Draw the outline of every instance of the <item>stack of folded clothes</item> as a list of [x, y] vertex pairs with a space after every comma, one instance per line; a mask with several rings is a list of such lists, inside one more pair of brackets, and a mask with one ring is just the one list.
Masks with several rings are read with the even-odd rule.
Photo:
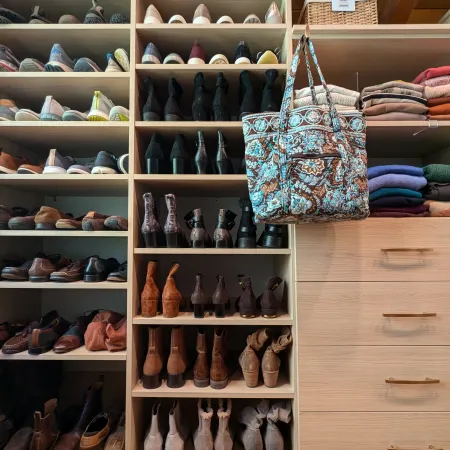
[[431, 164], [423, 168], [424, 176], [427, 181], [427, 185], [422, 190], [423, 196], [426, 201], [425, 203], [429, 206], [431, 216], [437, 217], [450, 216], [450, 165], [438, 164]]
[[427, 120], [427, 115], [428, 110], [427, 101], [424, 97], [424, 86], [417, 84], [410, 83], [398, 80], [387, 82], [379, 85], [367, 87], [361, 92], [361, 103], [362, 111], [368, 121], [410, 121]]
[[[355, 112], [357, 109], [358, 100], [360, 96], [359, 92], [350, 90], [345, 88], [333, 85], [327, 85], [331, 94], [332, 99], [337, 111], [342, 112], [350, 111]], [[314, 104], [311, 93], [311, 89], [309, 87], [299, 90], [295, 90], [294, 107], [309, 106]], [[320, 85], [314, 87], [318, 105], [328, 106], [328, 104], [324, 88]]]
[[420, 190], [426, 185], [427, 181], [424, 177], [423, 169], [417, 167], [405, 165], [382, 165], [369, 168], [368, 170], [369, 204], [371, 217], [424, 217], [429, 215], [428, 211], [429, 207], [425, 205]]

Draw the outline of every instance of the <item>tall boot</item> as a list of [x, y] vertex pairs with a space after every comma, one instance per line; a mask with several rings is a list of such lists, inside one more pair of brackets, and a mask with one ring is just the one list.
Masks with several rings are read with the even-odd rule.
[[192, 107], [192, 115], [194, 121], [209, 121], [211, 116], [210, 101], [210, 96], [208, 90], [206, 89], [204, 76], [202, 72], [196, 74], [194, 81], [194, 101]]
[[178, 289], [176, 285], [175, 274], [178, 270], [180, 266], [178, 263], [174, 263], [170, 271], [165, 284], [162, 295], [163, 313], [163, 317], [168, 318], [173, 318], [178, 316], [180, 303], [182, 300], [182, 296]]
[[164, 142], [162, 136], [156, 133], [154, 133], [151, 138], [145, 154], [145, 158], [147, 174], [162, 174], [167, 172], [167, 168], [166, 159], [164, 152]]
[[224, 277], [220, 275], [217, 276], [218, 283], [215, 291], [212, 297], [212, 302], [214, 306], [215, 313], [215, 317], [220, 318], [225, 317], [226, 308], [229, 307], [229, 298], [226, 289]]
[[216, 82], [216, 86], [215, 93], [213, 101], [213, 117], [214, 121], [231, 121], [231, 116], [228, 105], [227, 99], [227, 95], [229, 87], [229, 84], [224, 76], [223, 72], [219, 72], [219, 74]]
[[176, 200], [175, 195], [171, 194], [166, 194], [165, 199], [168, 212], [167, 217], [164, 228], [164, 232], [166, 237], [167, 247], [170, 248], [180, 248], [187, 247], [187, 241], [179, 223], [178, 222], [176, 210]]
[[193, 306], [194, 310], [194, 318], [204, 318], [205, 308], [209, 303], [208, 299], [205, 294], [202, 281], [203, 276], [200, 273], [196, 275], [196, 282], [194, 290], [191, 297], [191, 302]]
[[211, 422], [213, 414], [213, 410], [211, 406], [211, 399], [198, 399], [198, 419], [199, 423], [197, 428], [194, 433], [194, 444], [195, 450], [213, 450], [213, 437], [211, 431]]
[[284, 450], [284, 438], [276, 424], [277, 422], [290, 423], [292, 406], [288, 400], [286, 402], [278, 402], [271, 407], [267, 415], [267, 426], [265, 430], [263, 438], [266, 450]]
[[155, 389], [161, 386], [161, 373], [163, 365], [163, 344], [162, 340], [163, 336], [163, 332], [162, 327], [156, 326], [148, 326], [148, 333], [149, 337], [148, 342], [148, 348], [146, 357], [143, 368], [143, 387], [146, 389]]
[[236, 214], [231, 211], [231, 210], [219, 209], [218, 220], [213, 236], [214, 244], [214, 248], [233, 248], [233, 243], [230, 231], [231, 231], [235, 224]]
[[143, 195], [144, 203], [144, 212], [145, 210], [144, 218], [141, 229], [143, 235], [146, 248], [164, 247], [166, 243], [164, 234], [158, 221], [156, 215], [156, 209], [154, 199], [151, 193], [146, 193]]
[[242, 198], [238, 201], [242, 211], [236, 242], [236, 248], [256, 248], [256, 226], [254, 223], [254, 214], [251, 203], [249, 198]]
[[257, 353], [262, 348], [269, 337], [268, 330], [267, 328], [263, 328], [248, 336], [247, 339], [247, 345], [239, 357], [239, 363], [241, 367], [247, 387], [257, 387], [259, 376], [260, 360]]
[[180, 102], [183, 90], [174, 77], [171, 77], [169, 80], [168, 90], [169, 96], [164, 109], [164, 121], [180, 121], [184, 120], [184, 116], [181, 110], [180, 106]]
[[212, 247], [212, 241], [205, 227], [204, 221], [201, 209], [198, 208], [188, 213], [184, 218], [186, 222], [187, 227], [191, 230], [190, 237], [190, 246], [193, 248], [205, 248]]
[[258, 247], [269, 248], [283, 248], [287, 247], [287, 225], [266, 224], [263, 232], [259, 238], [257, 244]]
[[208, 156], [206, 150], [204, 138], [204, 133], [198, 130], [197, 135], [198, 136], [196, 146], [197, 144], [197, 150], [196, 154], [194, 158], [194, 162], [196, 170], [196, 174], [200, 174], [203, 175], [210, 172], [210, 164]]
[[218, 144], [216, 158], [216, 167], [217, 173], [221, 175], [224, 174], [233, 174], [234, 172], [233, 165], [226, 152], [226, 145], [225, 138], [222, 131], [218, 129]]
[[160, 427], [160, 419], [159, 412], [161, 405], [160, 401], [153, 405], [152, 410], [152, 414], [150, 426], [146, 435], [144, 443], [144, 450], [163, 450], [163, 446], [164, 442]]
[[174, 143], [170, 155], [171, 169], [171, 173], [176, 174], [191, 174], [190, 160], [190, 156], [186, 149], [185, 138], [183, 134], [179, 133], [175, 135]]
[[261, 104], [261, 112], [279, 112], [280, 108], [280, 105], [277, 93], [276, 91], [275, 82], [278, 76], [278, 71], [275, 69], [270, 69], [265, 72], [266, 78], [266, 82], [263, 89]]
[[257, 300], [257, 303], [260, 304], [262, 316], [266, 318], [276, 318], [279, 308], [280, 302], [274, 294], [274, 290], [281, 284], [283, 280], [280, 277], [272, 276], [267, 279], [265, 290]]
[[236, 310], [240, 312], [241, 317], [246, 318], [254, 318], [257, 313], [257, 303], [256, 298], [253, 291], [250, 277], [240, 274], [238, 277], [239, 283], [243, 291], [240, 296], [235, 303]]
[[30, 447], [30, 450], [47, 450], [53, 447], [59, 436], [59, 430], [56, 418], [57, 399], [53, 398], [44, 403], [44, 412], [38, 411], [34, 412], [34, 430]]
[[249, 406], [244, 408], [240, 413], [238, 417], [239, 422], [246, 426], [246, 429], [241, 433], [240, 438], [244, 446], [244, 450], [263, 450], [263, 442], [260, 429], [263, 425], [269, 411], [269, 402], [265, 399], [259, 403], [256, 409]]
[[229, 423], [231, 415], [232, 407], [232, 400], [230, 399], [222, 400], [224, 399], [219, 399], [219, 408], [217, 412], [218, 419], [219, 423], [214, 445], [215, 450], [233, 450], [233, 434], [229, 427]]
[[167, 386], [170, 388], [180, 388], [185, 385], [184, 375], [186, 368], [186, 363], [184, 351], [184, 331], [183, 327], [172, 327], [171, 340], [171, 349], [167, 364], [168, 377], [167, 382]]
[[249, 72], [245, 70], [240, 73], [239, 101], [240, 102], [239, 117], [240, 121], [246, 115], [252, 114], [258, 112], [256, 104], [256, 98]]
[[214, 329], [214, 339], [212, 355], [210, 375], [210, 382], [211, 388], [216, 389], [222, 389], [226, 387], [228, 383], [228, 369], [225, 360], [226, 355], [227, 351], [226, 346], [226, 340], [225, 331], [222, 327]]
[[197, 329], [197, 339], [196, 344], [197, 358], [193, 369], [194, 381], [194, 385], [199, 388], [205, 387], [209, 386], [210, 382], [210, 370], [208, 362], [207, 349], [206, 335], [205, 330], [202, 326]]
[[147, 265], [147, 269], [146, 282], [143, 290], [141, 294], [141, 313], [143, 317], [155, 317], [157, 314], [158, 305], [160, 296], [160, 291], [156, 283], [157, 261], [149, 261]]
[[271, 344], [267, 347], [262, 360], [262, 372], [265, 386], [271, 388], [276, 387], [278, 378], [281, 361], [278, 355], [281, 351], [285, 350], [292, 342], [292, 335], [289, 327], [284, 327], [281, 335], [278, 339], [274, 339]]
[[149, 77], [145, 77], [144, 84], [147, 91], [147, 99], [145, 104], [143, 108], [143, 121], [160, 121], [162, 116], [162, 109], [158, 100], [155, 86], [153, 80]]
[[188, 429], [182, 424], [181, 417], [181, 412], [179, 402], [178, 400], [175, 400], [171, 409], [169, 413], [169, 432], [167, 436], [165, 446], [165, 450], [184, 450], [186, 440], [188, 436]]

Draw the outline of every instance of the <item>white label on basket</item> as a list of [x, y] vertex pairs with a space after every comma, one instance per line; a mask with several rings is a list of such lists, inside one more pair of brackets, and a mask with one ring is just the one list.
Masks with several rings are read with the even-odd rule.
[[355, 0], [332, 0], [332, 11], [348, 11], [353, 12], [356, 10], [355, 5]]

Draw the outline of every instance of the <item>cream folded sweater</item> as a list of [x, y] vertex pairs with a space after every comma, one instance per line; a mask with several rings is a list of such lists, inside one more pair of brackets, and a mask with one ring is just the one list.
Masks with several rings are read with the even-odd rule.
[[[351, 107], [356, 110], [357, 98], [343, 94], [332, 92], [331, 95], [334, 104], [337, 108], [338, 105], [343, 106]], [[295, 98], [294, 103], [295, 107], [314, 105], [312, 96], [305, 96], [307, 97]], [[316, 95], [318, 105], [328, 105], [326, 94], [325, 93], [321, 93]]]
[[377, 85], [364, 88], [361, 93], [362, 96], [379, 91], [383, 91], [384, 89], [395, 88], [407, 89], [415, 91], [422, 93], [424, 92], [424, 86], [399, 80], [395, 81], [391, 81], [387, 82]]
[[[357, 100], [361, 94], [359, 92], [347, 89], [339, 86], [333, 85], [327, 85], [331, 93], [341, 94], [347, 96], [355, 98]], [[311, 97], [311, 89], [308, 87], [299, 90], [295, 90], [294, 95], [294, 99], [299, 99], [305, 97]], [[314, 86], [316, 94], [324, 94], [325, 90], [322, 85]]]

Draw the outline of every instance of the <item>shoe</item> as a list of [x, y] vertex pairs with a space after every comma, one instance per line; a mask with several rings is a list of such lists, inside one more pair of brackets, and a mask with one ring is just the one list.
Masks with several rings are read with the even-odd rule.
[[[13, 156], [4, 151], [0, 150], [0, 174], [13, 174], [17, 173], [18, 168], [22, 165], [28, 163], [28, 161], [25, 157], [19, 156]], [[0, 107], [0, 115], [1, 113], [1, 105]]]
[[259, 18], [256, 14], [249, 14], [245, 19], [243, 23], [246, 24], [261, 24], [261, 20]]
[[104, 444], [111, 430], [112, 422], [111, 417], [106, 413], [101, 413], [96, 416], [92, 420], [86, 428], [81, 438], [80, 443], [79, 450], [87, 450], [100, 449], [104, 448]]
[[144, 20], [144, 24], [160, 24], [164, 23], [162, 18], [159, 12], [156, 7], [152, 4], [147, 8]]
[[195, 431], [193, 435], [194, 445], [195, 450], [213, 450], [214, 445], [213, 438], [211, 430], [211, 423], [213, 415], [213, 410], [211, 406], [211, 399], [199, 399], [197, 404], [198, 414], [198, 427]]
[[147, 174], [161, 174], [167, 172], [166, 167], [166, 157], [164, 153], [164, 142], [162, 136], [154, 132], [151, 137], [150, 142], [147, 148], [145, 155], [146, 166]]
[[39, 165], [29, 164], [23, 164], [18, 168], [17, 173], [20, 174], [42, 174], [43, 172], [44, 167], [44, 163], [40, 163]]
[[239, 102], [240, 106], [239, 113], [239, 120], [242, 120], [243, 117], [247, 115], [257, 113], [258, 111], [256, 104], [256, 97], [252, 82], [250, 77], [250, 73], [245, 70], [240, 73]]
[[261, 363], [264, 385], [269, 388], [276, 388], [279, 374], [279, 369], [281, 365], [281, 361], [278, 355], [281, 351], [285, 350], [292, 342], [292, 335], [289, 327], [283, 327], [281, 334], [277, 339], [273, 339], [271, 344], [265, 350]]
[[115, 429], [115, 431], [110, 434], [107, 439], [105, 445], [104, 450], [125, 450], [125, 412], [123, 412]]
[[109, 116], [109, 120], [112, 121], [129, 121], [129, 110], [121, 106], [114, 106], [111, 110]]
[[211, 173], [211, 169], [209, 159], [206, 151], [203, 131], [198, 131], [197, 134], [198, 137], [196, 143], [197, 147], [197, 151], [194, 158], [194, 162], [196, 171], [196, 174], [202, 174]]
[[229, 16], [223, 16], [219, 18], [216, 23], [219, 24], [234, 24], [234, 23], [233, 19]]
[[75, 62], [74, 71], [77, 72], [103, 72], [98, 66], [95, 62], [88, 58], [83, 57], [83, 58], [78, 59], [76, 63]]
[[263, 90], [261, 104], [261, 112], [278, 112], [280, 108], [280, 101], [276, 92], [275, 83], [278, 76], [278, 71], [274, 69], [266, 70], [266, 82]]
[[271, 50], [267, 50], [264, 52], [259, 52], [257, 56], [257, 64], [261, 64], [274, 65], [279, 64], [279, 57], [281, 52], [279, 48], [277, 48], [273, 51]]
[[68, 56], [63, 49], [60, 44], [54, 44], [51, 51], [49, 61], [44, 67], [46, 72], [70, 72], [74, 71], [74, 62]]
[[274, 0], [270, 5], [268, 11], [266, 12], [265, 19], [265, 23], [268, 24], [282, 24], [283, 22], [277, 3]]
[[113, 102], [103, 94], [99, 91], [95, 91], [90, 111], [88, 115], [88, 121], [109, 121], [109, 116], [111, 109], [115, 106]]
[[240, 41], [236, 49], [235, 54], [235, 60], [234, 64], [250, 64], [252, 63], [250, 50], [247, 43], [244, 41]]
[[[118, 73], [122, 73], [123, 71], [119, 65], [114, 59], [113, 57], [108, 58], [107, 56], [107, 68], [105, 69], [105, 73], [112, 72]], [[111, 55], [112, 57], [112, 53], [107, 55]]]
[[109, 152], [105, 151], [100, 151], [96, 158], [94, 166], [92, 170], [92, 174], [117, 174], [119, 173], [117, 165], [117, 160], [116, 156]]
[[[22, 216], [18, 216], [18, 214], [13, 214], [16, 216], [10, 218], [8, 222], [8, 228], [11, 230], [35, 230], [35, 217], [39, 209], [35, 209]], [[14, 213], [14, 207], [13, 210]]]
[[115, 13], [111, 16], [110, 20], [110, 24], [128, 24], [131, 22], [130, 21], [129, 17], [122, 13]]
[[190, 237], [190, 246], [193, 248], [207, 248], [212, 247], [212, 241], [205, 227], [204, 221], [201, 209], [198, 208], [185, 215], [184, 219], [189, 230], [191, 230]]
[[164, 121], [179, 121], [184, 120], [184, 116], [181, 110], [180, 105], [181, 97], [183, 93], [183, 90], [176, 80], [175, 78], [171, 77], [169, 80], [168, 90], [169, 96], [164, 108]]
[[85, 231], [99, 231], [105, 229], [105, 221], [109, 216], [95, 212], [96, 211], [91, 211], [86, 214], [82, 220], [82, 229]]
[[[29, 450], [33, 433], [33, 429], [29, 426], [24, 426], [17, 431], [7, 442], [6, 446], [2, 448], [5, 450], [22, 450], [20, 449]], [[7, 425], [6, 427], [8, 421], [1, 422], [3, 430], [7, 432]], [[3, 446], [6, 442], [6, 439], [2, 444]], [[13, 429], [11, 423], [11, 431]]]
[[125, 49], [121, 48], [117, 48], [114, 53], [114, 57], [116, 61], [124, 72], [130, 72], [130, 63], [129, 56]]
[[58, 22], [60, 24], [79, 24], [81, 23], [79, 19], [75, 16], [73, 15], [67, 14], [62, 16], [61, 16]]
[[213, 121], [231, 121], [231, 116], [228, 105], [227, 99], [227, 95], [229, 88], [229, 84], [221, 71], [219, 74], [216, 82], [216, 86], [215, 93], [212, 106], [213, 116]]
[[[232, 399], [219, 399], [219, 409], [217, 410], [218, 426], [216, 437], [214, 443], [214, 448], [218, 450], [232, 450], [234, 440], [234, 436], [229, 426], [230, 419], [232, 410]], [[269, 449], [271, 447], [266, 447]]]
[[28, 214], [28, 210], [24, 208], [17, 207], [10, 208], [0, 204], [0, 230], [7, 230], [9, 229], [8, 225], [10, 220], [13, 218], [22, 218]]
[[143, 369], [143, 385], [144, 389], [158, 389], [161, 385], [161, 374], [163, 366], [163, 362], [164, 358], [163, 353], [163, 328], [159, 326], [148, 326], [148, 347]]
[[105, 340], [105, 344], [108, 351], [111, 352], [123, 351], [127, 349], [126, 348], [127, 324], [126, 317], [125, 317], [115, 324], [108, 324], [106, 328], [106, 333], [107, 337]]
[[149, 261], [147, 265], [146, 281], [143, 289], [141, 295], [141, 313], [143, 317], [155, 317], [157, 314], [158, 305], [160, 297], [160, 291], [157, 285], [156, 281], [157, 261]]
[[52, 96], [47, 96], [41, 110], [40, 117], [40, 121], [61, 121], [65, 110]]
[[168, 450], [185, 449], [185, 444], [188, 438], [189, 434], [188, 426], [184, 425], [185, 421], [181, 419], [181, 411], [180, 407], [179, 400], [175, 400], [171, 409], [169, 413], [169, 432], [166, 438], [165, 449]]
[[43, 205], [38, 212], [35, 217], [35, 230], [52, 230], [56, 229], [56, 222], [61, 219], [69, 219], [73, 218], [72, 216], [64, 213], [54, 208], [48, 207]]
[[269, 411], [269, 401], [265, 399], [260, 401], [256, 408], [249, 406], [245, 407], [240, 413], [237, 420], [246, 427], [240, 434], [240, 440], [246, 450], [263, 450], [263, 442], [260, 428], [264, 425], [264, 421]]
[[176, 210], [176, 200], [175, 195], [171, 194], [165, 194], [165, 200], [168, 212], [166, 221], [164, 227], [164, 231], [168, 248], [183, 248], [188, 247], [187, 242], [182, 229], [178, 222]]
[[263, 436], [264, 444], [266, 449], [284, 449], [284, 438], [277, 425], [275, 424], [278, 422], [289, 423], [291, 419], [291, 414], [292, 406], [290, 402], [286, 401], [284, 402], [279, 402], [273, 405], [272, 406], [267, 414], [267, 425], [265, 431], [263, 431]]
[[128, 220], [122, 217], [118, 216], [110, 216], [105, 220], [104, 225], [107, 229], [118, 231], [127, 231], [128, 229]]
[[68, 156], [63, 156], [55, 149], [51, 149], [48, 158], [47, 158], [43, 172], [43, 174], [59, 174], [66, 173], [69, 168], [75, 164], [75, 160]]
[[193, 306], [194, 312], [194, 318], [204, 318], [205, 309], [209, 302], [209, 299], [206, 297], [203, 286], [203, 274], [196, 274], [196, 283], [193, 292], [191, 296], [191, 302]]
[[85, 216], [85, 214], [77, 218], [61, 219], [59, 219], [56, 223], [56, 228], [58, 229], [71, 230], [82, 230], [82, 220]]
[[[87, 266], [88, 259], [81, 259], [70, 264], [50, 274], [50, 281], [55, 282], [70, 282], [81, 281], [83, 278], [84, 272]], [[93, 315], [92, 317], [90, 321], [92, 321]]]
[[215, 157], [216, 173], [221, 174], [233, 174], [234, 172], [233, 165], [231, 160], [228, 156], [226, 152], [226, 140], [221, 130], [218, 130], [218, 144], [216, 158]]
[[63, 268], [67, 266], [71, 263], [70, 258], [64, 257], [58, 254], [53, 255], [41, 258], [35, 258], [32, 265], [29, 270], [29, 282], [49, 282], [51, 273], [58, 271]]
[[107, 337], [107, 328], [109, 324], [114, 325], [118, 324], [124, 317], [123, 315], [112, 311], [104, 310], [98, 313], [97, 313], [92, 321], [87, 327], [84, 337], [85, 341], [85, 348], [89, 351], [107, 351], [106, 341]]
[[59, 436], [60, 431], [57, 422], [57, 398], [53, 398], [45, 402], [44, 407], [42, 411], [36, 411], [34, 414], [34, 429], [30, 446], [30, 449], [37, 450], [53, 448]]
[[128, 174], [129, 172], [129, 154], [124, 154], [119, 157], [117, 161], [117, 165], [119, 169], [119, 171], [123, 174]]
[[212, 297], [212, 302], [214, 306], [215, 316], [217, 318], [224, 318], [226, 314], [226, 309], [229, 308], [230, 303], [228, 294], [226, 290], [224, 277], [218, 274], [217, 278], [218, 282], [215, 290]]
[[104, 11], [103, 7], [99, 6], [97, 0], [92, 0], [93, 7], [89, 9], [88, 13], [86, 15], [84, 20], [84, 24], [98, 24], [107, 23], [103, 15]]
[[170, 24], [185, 24], [187, 23], [183, 16], [177, 14], [171, 17], [168, 22]]
[[67, 169], [67, 173], [70, 174], [91, 174], [95, 163], [96, 158], [91, 158], [86, 162], [82, 164], [76, 164], [72, 165]]
[[32, 58], [25, 58], [20, 64], [19, 68], [19, 72], [41, 72], [45, 71], [45, 66], [43, 63], [36, 59]]
[[15, 102], [11, 100], [7, 99], [0, 99], [0, 121], [15, 121], [15, 116], [19, 110], [16, 106]]
[[[14, 55], [10, 48], [4, 45], [0, 45], [0, 72], [15, 72], [19, 71], [20, 62]], [[2, 8], [0, 6], [0, 18], [5, 16], [1, 15]]]
[[145, 104], [143, 108], [143, 121], [157, 121], [161, 120], [162, 114], [162, 109], [159, 102], [157, 93], [156, 88], [153, 81], [150, 77], [146, 77], [144, 81], [145, 86], [147, 91], [147, 99]]
[[58, 339], [70, 328], [70, 322], [61, 317], [54, 320], [47, 326], [43, 328], [33, 330], [29, 338], [28, 351], [29, 355], [37, 355], [49, 352]]
[[83, 278], [84, 282], [98, 282], [105, 281], [110, 273], [117, 270], [119, 266], [118, 261], [114, 258], [102, 259], [97, 256], [89, 257], [89, 261], [84, 273], [84, 277]]
[[114, 271], [109, 274], [107, 278], [107, 281], [114, 282], [126, 282], [127, 280], [127, 262], [125, 261], [124, 263], [120, 264], [120, 266]]
[[168, 318], [173, 318], [178, 316], [179, 312], [179, 305], [182, 300], [182, 296], [178, 289], [176, 285], [175, 274], [178, 270], [180, 266], [178, 263], [174, 263], [171, 268], [168, 275], [162, 294], [162, 301], [163, 317]]
[[146, 248], [152, 248], [163, 247], [166, 245], [165, 236], [157, 218], [156, 211], [155, 203], [153, 197], [151, 193], [146, 193], [143, 195], [144, 203], [144, 209], [145, 213], [144, 218], [141, 229], [141, 232], [143, 236]]
[[269, 248], [287, 248], [287, 227], [283, 225], [266, 224], [263, 232], [258, 240], [257, 245], [258, 247]]
[[144, 53], [141, 60], [142, 64], [161, 64], [162, 57], [158, 49], [155, 44], [151, 43], [149, 43], [145, 49]]
[[33, 11], [30, 18], [30, 24], [51, 24], [51, 20], [50, 22], [45, 16], [45, 12], [43, 7], [38, 6], [33, 6]]
[[194, 100], [192, 106], [192, 116], [194, 121], [206, 121], [210, 120], [211, 114], [211, 104], [210, 95], [206, 87], [205, 82], [204, 76], [202, 72], [198, 72], [194, 79]]
[[[185, 381], [184, 377], [186, 369], [185, 339], [184, 336], [184, 328], [180, 326], [176, 326], [172, 328], [171, 335], [170, 353], [167, 364], [167, 370], [168, 374], [167, 383], [167, 387], [172, 388], [170, 389], [184, 387]], [[166, 441], [166, 448], [170, 448], [168, 445], [169, 435]]]
[[205, 51], [203, 47], [199, 44], [199, 40], [197, 39], [194, 44], [191, 50], [188, 62], [188, 64], [205, 64], [206, 58]]
[[228, 383], [228, 369], [225, 360], [227, 352], [226, 345], [226, 338], [225, 336], [226, 332], [224, 328], [220, 327], [221, 328], [215, 328], [214, 333], [214, 340], [212, 354], [210, 374], [210, 384], [212, 389], [224, 389]]
[[256, 226], [254, 223], [254, 214], [250, 200], [251, 199], [245, 198], [241, 198], [239, 201], [239, 205], [242, 213], [236, 241], [236, 248], [256, 248]]
[[7, 23], [25, 24], [27, 21], [24, 17], [12, 10], [2, 7], [0, 7], [0, 17], [7, 19], [9, 22], [5, 22]]
[[207, 346], [206, 335], [204, 327], [197, 327], [197, 335], [196, 346], [197, 356], [196, 361], [194, 365], [193, 370], [194, 385], [198, 388], [208, 387], [210, 384], [210, 369], [208, 361], [208, 351]]
[[235, 304], [236, 310], [240, 312], [240, 316], [244, 318], [252, 318], [256, 317], [257, 311], [257, 303], [256, 298], [253, 291], [250, 276], [238, 275], [239, 283], [243, 291], [238, 299], [237, 299]]
[[[33, 263], [33, 260], [28, 260], [21, 265], [17, 267], [18, 266], [7, 266], [3, 268], [1, 274], [1, 278], [4, 279], [14, 281], [29, 281], [29, 275], [28, 273]], [[38, 252], [38, 256], [46, 256], [43, 254]]]
[[183, 135], [179, 133], [175, 135], [174, 142], [170, 155], [170, 162], [172, 170], [172, 173], [176, 175], [181, 174], [191, 174], [190, 160], [190, 156], [186, 149], [186, 144], [185, 139]]
[[257, 352], [259, 352], [269, 337], [268, 330], [266, 327], [255, 332], [247, 337], [247, 345], [239, 357], [239, 362], [247, 387], [253, 388], [258, 386], [260, 362]]
[[16, 112], [15, 117], [15, 121], [39, 121], [40, 119], [40, 114], [33, 111], [29, 109], [21, 109]]
[[213, 56], [210, 61], [209, 64], [229, 64], [229, 62], [226, 56], [222, 54], [217, 54]]
[[88, 115], [89, 111], [85, 113], [75, 110], [67, 110], [63, 112], [62, 120], [65, 121], [87, 121], [88, 119]]
[[230, 232], [234, 226], [235, 222], [236, 214], [229, 210], [221, 209], [219, 211], [217, 224], [214, 231], [213, 240], [215, 248], [233, 248], [232, 236]]
[[151, 419], [151, 423], [145, 438], [143, 450], [162, 450], [164, 446], [164, 440], [161, 431], [162, 428], [160, 422], [160, 418], [159, 411], [161, 406], [161, 402], [157, 402], [152, 405]]
[[176, 53], [169, 53], [164, 59], [163, 64], [185, 64], [184, 61], [180, 55]]
[[211, 17], [208, 9], [204, 4], [200, 4], [196, 9], [193, 18], [193, 24], [210, 24], [211, 22]]
[[276, 318], [280, 305], [281, 301], [277, 299], [274, 293], [275, 289], [284, 281], [278, 277], [273, 276], [268, 278], [264, 292], [259, 296], [257, 300], [257, 304], [261, 306], [261, 313], [264, 318]]

